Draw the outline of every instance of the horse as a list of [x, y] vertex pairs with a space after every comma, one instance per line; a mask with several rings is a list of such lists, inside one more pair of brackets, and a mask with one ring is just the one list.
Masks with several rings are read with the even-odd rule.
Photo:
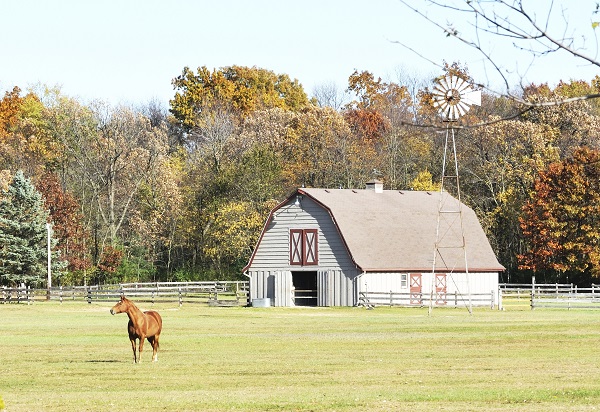
[[[162, 319], [158, 312], [154, 311], [147, 311], [143, 312], [131, 301], [122, 295], [120, 301], [109, 310], [112, 315], [120, 313], [127, 313], [129, 318], [128, 327], [128, 332], [133, 351], [134, 363], [141, 363], [141, 356], [145, 339], [152, 345], [153, 351], [152, 362], [158, 361], [159, 338], [162, 328]], [[136, 355], [136, 339], [139, 339], [139, 349]]]

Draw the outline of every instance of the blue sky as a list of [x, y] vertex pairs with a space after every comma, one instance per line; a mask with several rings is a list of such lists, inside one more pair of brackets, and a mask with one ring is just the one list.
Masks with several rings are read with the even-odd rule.
[[[460, 61], [467, 64], [476, 81], [494, 83], [479, 56], [443, 34], [396, 0], [305, 0], [301, 1], [251, 0], [208, 1], [200, 0], [0, 0], [0, 42], [2, 53], [0, 61], [0, 91], [10, 90], [15, 85], [25, 89], [38, 83], [60, 87], [65, 94], [87, 101], [98, 99], [113, 103], [138, 104], [157, 99], [166, 105], [174, 93], [170, 80], [180, 74], [184, 66], [217, 68], [232, 65], [257, 66], [298, 79], [310, 96], [315, 86], [332, 82], [343, 90], [347, 85], [347, 78], [355, 69], [368, 70], [384, 79], [396, 81], [399, 68], [416, 76], [431, 77], [440, 74], [440, 69], [393, 41], [399, 40], [435, 61]], [[567, 55], [542, 62], [527, 72], [528, 80], [554, 83], [559, 80], [580, 79], [589, 80], [598, 73], [598, 69], [570, 63]], [[564, 3], [573, 28], [585, 33], [590, 54], [595, 54], [596, 44], [590, 29], [595, 0], [563, 0], [555, 3]], [[511, 45], [491, 43], [495, 56], [509, 67], [524, 72], [528, 60], [517, 55]], [[446, 18], [427, 10], [432, 16]]]

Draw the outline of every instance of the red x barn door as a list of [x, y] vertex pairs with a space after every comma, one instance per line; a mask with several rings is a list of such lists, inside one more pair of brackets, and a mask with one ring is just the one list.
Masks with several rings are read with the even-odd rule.
[[419, 273], [410, 273], [410, 304], [422, 304], [422, 275]]
[[446, 274], [435, 274], [436, 301], [436, 305], [446, 305], [447, 301], [447, 281]]

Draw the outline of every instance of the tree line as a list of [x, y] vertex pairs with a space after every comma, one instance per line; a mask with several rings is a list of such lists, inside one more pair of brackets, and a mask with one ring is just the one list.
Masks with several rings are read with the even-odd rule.
[[[441, 176], [443, 141], [447, 127], [432, 104], [432, 80], [400, 75], [397, 81], [385, 81], [369, 72], [357, 70], [349, 76], [347, 89], [342, 92], [331, 86], [320, 86], [310, 98], [298, 81], [262, 68], [233, 66], [216, 69], [186, 67], [172, 82], [174, 93], [168, 109], [153, 101], [139, 107], [111, 106], [101, 102], [83, 103], [56, 90], [39, 88], [25, 93], [16, 87], [0, 100], [0, 239], [0, 285], [23, 282], [44, 283], [46, 251], [46, 222], [51, 224], [54, 284], [110, 283], [133, 281], [237, 280], [243, 276], [240, 272], [252, 252], [269, 211], [297, 187], [360, 188], [376, 176], [390, 190], [437, 190]], [[502, 280], [513, 282], [529, 279], [532, 272], [545, 281], [565, 281], [588, 284], [600, 276], [599, 223], [600, 105], [595, 99], [557, 105], [536, 104], [600, 92], [600, 76], [590, 80], [571, 80], [550, 88], [547, 84], [532, 84], [522, 89], [518, 100], [483, 92], [481, 107], [474, 107], [453, 126], [457, 135], [462, 200], [476, 211], [501, 263], [507, 268]], [[445, 71], [473, 82], [464, 66], [446, 64]], [[27, 193], [34, 205], [29, 208], [19, 207], [18, 193]], [[26, 256], [38, 263], [29, 266], [14, 256]], [[32, 233], [17, 229], [29, 225]]]

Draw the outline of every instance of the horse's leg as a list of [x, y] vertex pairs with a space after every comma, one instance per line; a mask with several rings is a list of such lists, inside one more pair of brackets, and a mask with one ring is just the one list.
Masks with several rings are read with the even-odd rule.
[[143, 336], [140, 336], [138, 355], [138, 363], [141, 363], [142, 357], [142, 352], [144, 344], [145, 339], [147, 339]]
[[158, 343], [159, 337], [160, 336], [156, 335], [152, 337], [147, 338], [149, 339], [147, 340], [151, 343], [153, 350], [152, 362], [157, 362], [158, 360], [158, 354], [157, 356], [158, 348]]
[[133, 353], [134, 364], [135, 363], [137, 363], [136, 350], [136, 343], [135, 338], [131, 339], [130, 339], [132, 347]]
[[160, 345], [159, 342], [160, 334], [156, 334], [158, 335], [155, 335], [155, 355], [155, 361], [158, 361], [158, 353]]

